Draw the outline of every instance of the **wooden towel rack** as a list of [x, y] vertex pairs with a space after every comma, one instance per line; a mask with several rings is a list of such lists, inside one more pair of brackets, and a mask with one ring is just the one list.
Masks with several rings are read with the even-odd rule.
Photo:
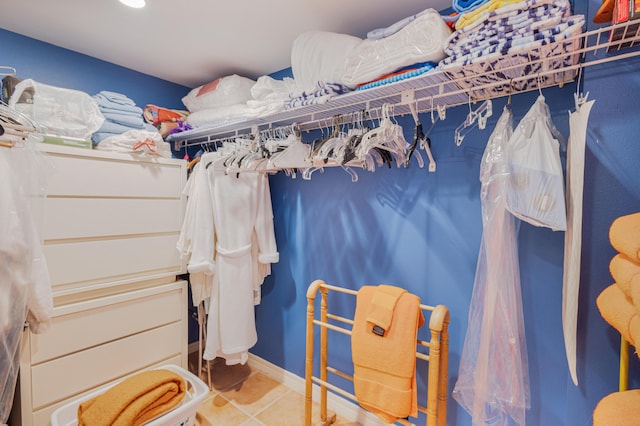
[[[312, 426], [312, 392], [314, 383], [320, 386], [320, 419], [322, 425], [329, 425], [336, 421], [336, 414], [327, 415], [327, 389], [350, 400], [356, 401], [356, 396], [327, 381], [329, 372], [352, 382], [353, 377], [328, 365], [328, 330], [334, 331], [351, 336], [351, 329], [334, 324], [341, 323], [353, 326], [353, 320], [329, 313], [328, 308], [328, 291], [357, 295], [357, 291], [330, 285], [320, 279], [310, 283], [307, 292], [306, 353], [305, 378], [305, 426]], [[448, 335], [449, 309], [443, 305], [432, 306], [420, 304], [430, 329], [430, 341], [417, 340], [416, 349], [416, 359], [428, 362], [427, 397], [427, 407], [418, 406], [418, 411], [426, 414], [426, 426], [444, 426], [446, 422], [446, 411], [448, 388]], [[320, 377], [313, 376], [314, 342], [314, 330], [316, 326], [320, 327]], [[321, 294], [320, 319], [315, 319], [315, 301], [318, 290]], [[405, 425], [414, 425], [406, 420], [399, 420], [398, 423]], [[428, 349], [428, 353], [419, 352], [420, 347]]]

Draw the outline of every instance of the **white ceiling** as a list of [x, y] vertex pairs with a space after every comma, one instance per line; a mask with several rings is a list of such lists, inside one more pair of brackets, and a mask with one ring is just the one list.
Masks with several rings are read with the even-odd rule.
[[443, 10], [451, 7], [451, 0], [230, 0], [218, 2], [205, 0], [148, 0], [144, 9], [131, 9], [114, 0], [3, 0], [3, 11], [0, 15], [0, 27], [24, 35], [189, 87], [195, 87], [221, 76], [237, 73], [253, 79], [289, 67], [291, 46], [297, 35], [309, 30], [323, 30], [365, 37], [368, 31], [390, 25], [403, 18], [428, 8]]

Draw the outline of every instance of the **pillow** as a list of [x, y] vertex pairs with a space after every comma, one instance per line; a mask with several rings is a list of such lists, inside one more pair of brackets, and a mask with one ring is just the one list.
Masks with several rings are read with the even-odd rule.
[[253, 80], [235, 74], [219, 78], [211, 82], [192, 89], [186, 96], [182, 98], [182, 102], [190, 112], [194, 112], [211, 108], [215, 108], [245, 103], [252, 98], [251, 89], [256, 82]]
[[342, 79], [348, 54], [363, 40], [350, 35], [320, 31], [309, 31], [299, 35], [293, 42], [291, 54], [291, 66], [294, 79], [299, 92], [314, 90], [318, 82], [327, 83], [338, 83], [343, 84]]

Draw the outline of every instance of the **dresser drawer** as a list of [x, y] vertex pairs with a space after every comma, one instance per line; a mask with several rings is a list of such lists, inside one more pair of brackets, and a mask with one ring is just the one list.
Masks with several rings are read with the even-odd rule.
[[136, 236], [107, 238], [95, 240], [77, 240], [58, 242], [45, 242], [44, 251], [48, 266], [54, 295], [59, 290], [68, 290], [72, 289], [81, 290], [89, 284], [121, 280], [128, 277], [140, 279], [162, 274], [167, 275], [177, 275], [181, 273], [183, 265], [176, 247], [178, 232], [166, 235]]
[[[34, 410], [107, 383], [127, 373], [142, 369], [150, 365], [177, 355], [183, 352], [183, 323], [174, 323], [168, 325], [123, 338], [33, 366], [31, 372], [32, 405]], [[91, 334], [91, 329], [84, 331]], [[106, 323], [103, 327], [110, 326]]]
[[186, 169], [184, 160], [166, 159], [137, 159], [125, 154], [104, 152], [86, 151], [71, 149], [62, 150], [57, 147], [46, 147], [54, 169], [47, 178], [47, 194], [55, 196], [78, 197], [176, 197], [180, 194], [185, 182], [183, 175]]
[[141, 234], [154, 234], [180, 231], [183, 214], [183, 204], [181, 199], [111, 198], [56, 198], [50, 197], [45, 200], [45, 213], [43, 231], [43, 240], [57, 240]]
[[32, 365], [106, 343], [111, 341], [182, 320], [186, 294], [186, 285], [184, 281], [176, 283], [87, 301], [64, 306], [64, 308], [55, 308], [51, 328], [45, 334], [30, 334], [31, 343], [30, 348]]

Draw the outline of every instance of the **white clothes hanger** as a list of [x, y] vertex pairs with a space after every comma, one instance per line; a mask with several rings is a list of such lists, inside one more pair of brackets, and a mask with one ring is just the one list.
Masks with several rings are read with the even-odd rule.
[[455, 145], [460, 146], [466, 134], [462, 132], [466, 129], [474, 127], [477, 123], [478, 128], [482, 130], [486, 127], [487, 120], [492, 114], [492, 102], [490, 99], [485, 101], [474, 111], [471, 107], [471, 98], [469, 95], [469, 113], [464, 121], [455, 131]]

